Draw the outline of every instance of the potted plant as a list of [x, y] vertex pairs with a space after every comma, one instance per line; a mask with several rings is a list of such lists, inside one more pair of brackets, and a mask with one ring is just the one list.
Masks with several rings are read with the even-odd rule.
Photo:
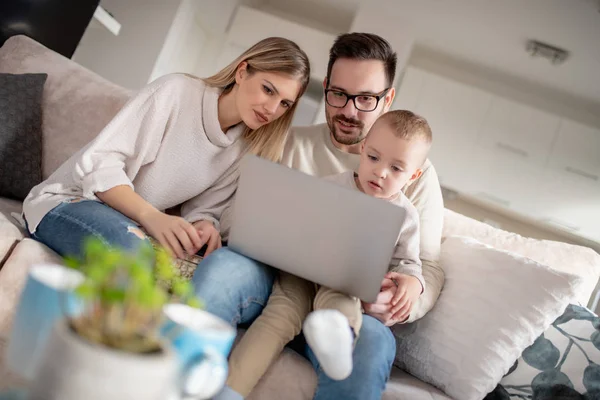
[[54, 327], [34, 381], [31, 395], [33, 399], [58, 400], [127, 399], [164, 400], [174, 393], [178, 367], [176, 355], [170, 344], [160, 335], [163, 322], [163, 305], [172, 302], [179, 302], [200, 308], [200, 302], [194, 295], [192, 285], [175, 270], [173, 261], [164, 249], [144, 245], [135, 253], [108, 247], [99, 240], [90, 238], [84, 245], [83, 259], [65, 258], [66, 266], [80, 270], [85, 276], [83, 283], [76, 288], [75, 293], [81, 306], [76, 314], [69, 315]]

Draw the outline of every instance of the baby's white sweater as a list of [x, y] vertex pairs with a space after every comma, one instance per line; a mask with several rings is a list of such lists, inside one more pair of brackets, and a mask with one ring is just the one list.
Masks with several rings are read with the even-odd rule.
[[201, 80], [178, 74], [171, 74], [163, 77], [146, 86], [133, 98], [125, 106], [94, 140], [70, 158], [45, 181], [33, 188], [25, 200], [23, 210], [31, 232], [35, 232], [39, 223], [47, 213], [62, 202], [78, 198], [98, 200], [95, 193], [105, 191], [120, 185], [130, 186], [143, 198], [159, 210], [165, 210], [183, 203], [181, 214], [187, 221], [210, 220], [217, 225], [222, 212], [235, 191], [238, 171], [237, 164], [245, 149], [245, 142], [241, 136], [246, 125], [241, 123], [228, 130], [226, 134], [221, 130], [218, 118], [218, 105], [219, 89], [209, 87]]

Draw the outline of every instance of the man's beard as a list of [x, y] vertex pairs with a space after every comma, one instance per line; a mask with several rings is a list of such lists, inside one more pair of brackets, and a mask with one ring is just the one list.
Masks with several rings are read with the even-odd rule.
[[[342, 115], [331, 116], [326, 109], [326, 118], [329, 129], [333, 136], [335, 141], [343, 145], [354, 145], [362, 142], [366, 138], [368, 131], [365, 127], [362, 121], [353, 119], [349, 119]], [[335, 126], [335, 121], [340, 121], [354, 126], [359, 128], [357, 134], [353, 135], [344, 134], [343, 132], [339, 132], [336, 125]]]

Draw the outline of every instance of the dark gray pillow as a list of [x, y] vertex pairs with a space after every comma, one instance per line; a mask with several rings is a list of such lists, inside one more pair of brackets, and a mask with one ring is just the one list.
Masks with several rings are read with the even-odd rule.
[[42, 181], [42, 112], [41, 108], [43, 89], [48, 74], [6, 74], [0, 73], [0, 196], [23, 200], [31, 189]]

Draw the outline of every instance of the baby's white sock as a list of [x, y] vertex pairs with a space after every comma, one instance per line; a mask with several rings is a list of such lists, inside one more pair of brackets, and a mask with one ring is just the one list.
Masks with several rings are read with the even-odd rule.
[[337, 380], [342, 380], [347, 378], [351, 374], [353, 365], [352, 360], [353, 344], [354, 338], [347, 318], [340, 311], [329, 309], [312, 311], [305, 320], [303, 328], [304, 334], [307, 342], [313, 351], [325, 373], [332, 379]]

